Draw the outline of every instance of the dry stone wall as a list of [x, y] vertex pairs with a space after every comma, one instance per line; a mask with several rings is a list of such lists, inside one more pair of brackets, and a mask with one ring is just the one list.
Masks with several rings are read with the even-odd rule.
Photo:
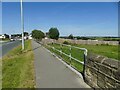
[[105, 57], [99, 55], [89, 54], [87, 58], [87, 60], [85, 70], [85, 82], [91, 86], [91, 87], [96, 88], [120, 88], [120, 61], [113, 59]]
[[60, 43], [64, 43], [62, 42], [67, 41], [74, 44], [83, 44], [96, 45], [106, 44], [111, 45], [119, 45], [119, 42], [117, 41], [104, 41], [90, 40], [77, 40], [65, 39], [61, 39], [61, 38], [57, 41]]
[[75, 40], [67, 39], [63, 39], [59, 38], [58, 40], [48, 39], [43, 39], [42, 41], [45, 43], [49, 43], [53, 42], [64, 43], [62, 42], [67, 41], [74, 44], [83, 44], [96, 45], [106, 44], [109, 45], [119, 45], [119, 42], [117, 41], [103, 41], [89, 40]]

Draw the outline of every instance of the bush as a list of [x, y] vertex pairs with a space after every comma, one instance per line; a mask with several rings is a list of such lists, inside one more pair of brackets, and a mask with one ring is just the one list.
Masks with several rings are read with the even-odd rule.
[[68, 39], [74, 39], [74, 37], [71, 33], [68, 37]]
[[101, 44], [101, 46], [109, 46], [108, 42], [107, 44]]
[[71, 44], [67, 41], [64, 41], [63, 44]]

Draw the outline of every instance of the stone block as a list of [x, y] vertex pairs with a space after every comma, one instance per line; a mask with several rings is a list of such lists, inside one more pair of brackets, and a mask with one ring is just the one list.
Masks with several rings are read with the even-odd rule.
[[119, 82], [120, 80], [120, 67], [116, 70], [113, 69], [112, 72], [112, 77], [118, 80]]
[[92, 81], [94, 84], [94, 88], [96, 86], [97, 88], [96, 84], [97, 86], [97, 74], [94, 73], [93, 76]]
[[102, 56], [98, 55], [100, 56], [96, 56], [98, 57], [94, 58], [94, 62], [95, 61], [99, 63], [102, 63], [106, 57]]
[[104, 64], [112, 68], [118, 69], [117, 68], [119, 67], [118, 64], [119, 61], [114, 59], [108, 58], [104, 60], [103, 63]]
[[86, 68], [85, 72], [87, 74], [85, 75], [91, 76], [91, 73], [90, 68]]
[[91, 60], [87, 60], [86, 64], [90, 66], [91, 67], [95, 66], [94, 65], [94, 62]]
[[116, 88], [120, 89], [120, 83], [117, 83], [115, 84]]
[[111, 88], [112, 89], [116, 87], [110, 84], [111, 83], [106, 83], [105, 86], [105, 88]]
[[115, 84], [117, 82], [113, 79], [109, 77], [105, 77], [105, 86], [109, 88], [115, 88]]
[[100, 88], [97, 84], [93, 84], [93, 86], [94, 90], [96, 90], [98, 88], [99, 89]]
[[105, 76], [103, 74], [99, 73], [98, 74], [98, 78], [97, 85], [101, 88], [105, 88]]
[[112, 69], [107, 66], [101, 64], [100, 66], [99, 64], [99, 71], [100, 71], [110, 76], [112, 75]]
[[94, 64], [94, 69], [95, 67], [98, 71], [100, 66], [97, 62], [96, 62]]
[[92, 74], [97, 74], [98, 70], [97, 69], [93, 67], [93, 68], [90, 69], [91, 74], [94, 75]]
[[92, 81], [91, 76], [87, 76], [86, 74], [85, 79], [85, 81], [88, 85], [92, 87], [93, 85]]

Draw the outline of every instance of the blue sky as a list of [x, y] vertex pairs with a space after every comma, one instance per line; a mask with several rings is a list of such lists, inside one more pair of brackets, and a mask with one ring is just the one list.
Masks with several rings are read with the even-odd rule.
[[[29, 32], [29, 33], [34, 29], [39, 29], [45, 32], [50, 31], [48, 30], [52, 27], [56, 27], [59, 29], [61, 37], [62, 36], [67, 36], [70, 34], [72, 34], [78, 36], [118, 36], [118, 7], [117, 3], [113, 2], [105, 2], [101, 3], [89, 2], [78, 2], [80, 3], [66, 2], [68, 3], [62, 2], [39, 2], [33, 3], [35, 2], [24, 2], [24, 15], [25, 31]], [[6, 33], [10, 34], [15, 33], [19, 33], [21, 32], [20, 23], [20, 3], [18, 2], [6, 2], [2, 3], [2, 29], [2, 33]]]

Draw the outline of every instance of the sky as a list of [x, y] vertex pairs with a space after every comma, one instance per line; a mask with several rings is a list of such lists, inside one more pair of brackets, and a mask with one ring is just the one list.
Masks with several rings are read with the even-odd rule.
[[2, 3], [0, 1], [0, 35], [2, 32]]
[[[22, 0], [25, 2], [118, 2], [120, 0]], [[21, 0], [2, 0], [2, 2], [19, 2]]]
[[[114, 2], [70, 2], [25, 2], [23, 3], [24, 13], [24, 23], [25, 31], [31, 33], [32, 30], [37, 29], [41, 30], [44, 32], [48, 32], [51, 27], [57, 27], [60, 33], [60, 36], [67, 36], [71, 34], [72, 34], [75, 36], [118, 36], [118, 3]], [[20, 12], [20, 3], [18, 2], [3, 2], [2, 5], [2, 33], [12, 34], [15, 33], [21, 33], [22, 29], [21, 31]]]

